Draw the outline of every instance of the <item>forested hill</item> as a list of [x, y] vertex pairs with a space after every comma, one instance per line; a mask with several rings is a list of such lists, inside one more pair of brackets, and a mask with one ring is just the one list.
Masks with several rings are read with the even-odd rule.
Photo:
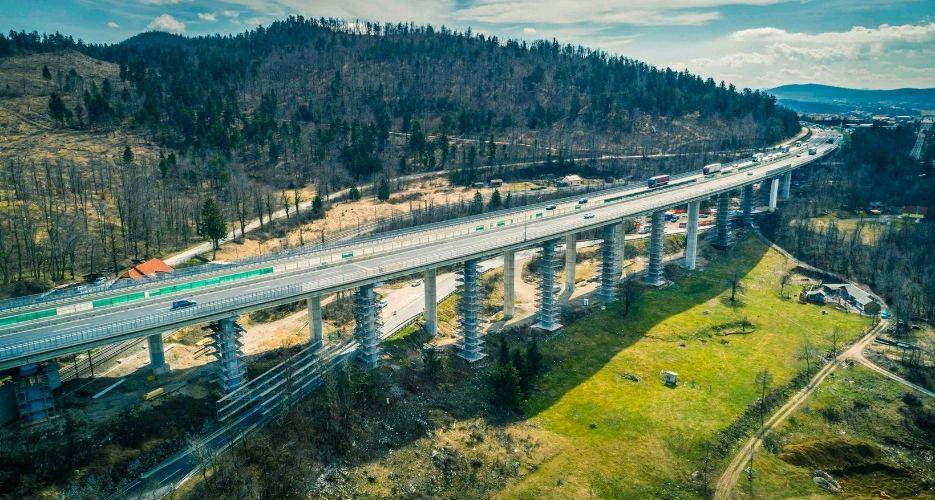
[[204, 207], [217, 207], [230, 226], [242, 229], [250, 219], [269, 220], [272, 213], [298, 200], [373, 181], [382, 186], [401, 174], [446, 168], [462, 169], [461, 182], [497, 173], [479, 168], [552, 159], [559, 168], [584, 170], [563, 160], [612, 153], [688, 152], [674, 159], [610, 161], [600, 165], [616, 178], [699, 168], [715, 151], [772, 142], [799, 131], [796, 114], [775, 105], [773, 97], [581, 48], [543, 42], [531, 44], [413, 25], [346, 24], [339, 21], [291, 18], [235, 36], [184, 37], [159, 33], [144, 33], [117, 44], [89, 45], [60, 34], [12, 33], [0, 36], [0, 190], [8, 196], [0, 202], [0, 285], [11, 285], [10, 294], [36, 292], [77, 277], [104, 272], [116, 275], [132, 261], [165, 255], [203, 238]]
[[[163, 33], [145, 33], [114, 45], [86, 45], [61, 36], [47, 37], [52, 48], [71, 47], [102, 60], [119, 64], [121, 79], [130, 84], [132, 92], [107, 96], [129, 110], [124, 122], [151, 132], [161, 144], [195, 155], [245, 163], [251, 172], [278, 165], [276, 174], [298, 184], [322, 176], [315, 166], [326, 165], [325, 174], [338, 176], [332, 184], [405, 169], [437, 168], [462, 159], [423, 137], [430, 134], [511, 141], [577, 149], [643, 152], [667, 151], [691, 141], [713, 149], [769, 143], [799, 130], [796, 115], [775, 105], [772, 96], [706, 80], [690, 74], [659, 69], [634, 60], [552, 42], [530, 44], [415, 25], [349, 25], [337, 20], [310, 20], [298, 16], [235, 36], [182, 37]], [[0, 54], [43, 49], [43, 39], [24, 33], [13, 33], [0, 43]], [[118, 107], [113, 104], [85, 114], [95, 127], [113, 126], [123, 118], [108, 112]], [[415, 140], [409, 153], [386, 150], [390, 133], [412, 133]], [[479, 164], [488, 151], [471, 152]], [[346, 167], [343, 171], [329, 168], [337, 162]]]

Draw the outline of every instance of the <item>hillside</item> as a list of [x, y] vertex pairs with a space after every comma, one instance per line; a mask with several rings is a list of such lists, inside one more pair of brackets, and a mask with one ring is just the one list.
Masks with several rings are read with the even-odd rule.
[[918, 114], [918, 110], [928, 110], [935, 109], [935, 88], [907, 88], [887, 90], [854, 89], [815, 84], [793, 84], [768, 89], [766, 92], [776, 97], [780, 103], [801, 112], [826, 113], [844, 113], [862, 110], [869, 113], [880, 112]]
[[[292, 18], [234, 36], [183, 37], [164, 33], [144, 33], [114, 45], [86, 45], [64, 35], [0, 34], [0, 81], [4, 102], [0, 128], [2, 167], [0, 189], [13, 195], [1, 209], [0, 278], [4, 283], [32, 281], [40, 288], [89, 273], [116, 272], [132, 260], [166, 254], [199, 238], [202, 203], [214, 197], [230, 225], [273, 213], [301, 193], [327, 193], [356, 184], [427, 170], [464, 168], [463, 182], [475, 177], [483, 166], [614, 153], [690, 152], [667, 173], [700, 167], [708, 152], [773, 142], [800, 130], [795, 114], [774, 104], [772, 97], [582, 48], [543, 42], [532, 44], [412, 25], [348, 25], [339, 21]], [[607, 174], [617, 177], [644, 176], [658, 165], [617, 162]]]

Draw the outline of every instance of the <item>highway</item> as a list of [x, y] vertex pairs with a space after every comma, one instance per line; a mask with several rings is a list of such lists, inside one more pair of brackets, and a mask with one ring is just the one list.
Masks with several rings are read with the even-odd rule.
[[[297, 300], [316, 294], [325, 294], [461, 262], [467, 259], [493, 257], [507, 250], [524, 248], [573, 232], [583, 231], [703, 199], [781, 174], [820, 158], [837, 146], [823, 141], [827, 136], [818, 135], [808, 145], [818, 149], [818, 155], [790, 154], [776, 160], [753, 164], [744, 170], [710, 178], [694, 175], [676, 179], [681, 182], [665, 189], [623, 188], [591, 196], [587, 203], [580, 204], [575, 200], [556, 201], [554, 210], [546, 210], [539, 205], [446, 223], [423, 226], [413, 231], [402, 231], [280, 260], [272, 272], [241, 281], [222, 282], [215, 285], [156, 296], [99, 309], [77, 310], [68, 315], [9, 327], [0, 334], [0, 369], [43, 360], [113, 342], [167, 331]], [[180, 298], [197, 300], [198, 306], [171, 311], [171, 303]], [[584, 212], [593, 212], [594, 218], [583, 219]], [[161, 282], [144, 288], [148, 290], [165, 285]]]

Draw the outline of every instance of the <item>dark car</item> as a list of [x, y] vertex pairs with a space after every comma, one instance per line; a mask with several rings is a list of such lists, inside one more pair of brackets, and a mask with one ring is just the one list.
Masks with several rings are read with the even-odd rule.
[[197, 302], [191, 300], [185, 299], [173, 301], [171, 308], [173, 310], [186, 308], [196, 306]]
[[554, 210], [556, 209], [556, 205], [548, 205], [547, 207], [546, 205], [546, 210]]

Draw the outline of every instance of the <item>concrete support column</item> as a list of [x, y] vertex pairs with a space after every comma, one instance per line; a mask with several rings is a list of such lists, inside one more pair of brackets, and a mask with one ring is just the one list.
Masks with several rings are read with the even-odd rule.
[[693, 271], [696, 267], [698, 228], [699, 213], [700, 207], [700, 201], [688, 202], [687, 212], [688, 218], [686, 236], [685, 263], [685, 268]]
[[651, 228], [649, 250], [649, 260], [644, 281], [647, 284], [651, 286], [660, 286], [665, 283], [663, 255], [664, 249], [664, 211], [658, 211], [651, 214]]
[[428, 334], [433, 336], [437, 334], [437, 273], [436, 269], [425, 270], [423, 275], [424, 291], [424, 305], [425, 329]]
[[782, 182], [780, 195], [782, 200], [789, 200], [791, 193], [791, 181], [792, 175], [791, 171], [786, 173], [782, 177]]
[[616, 299], [618, 286], [620, 277], [620, 260], [617, 254], [618, 247], [616, 238], [623, 237], [622, 235], [618, 236], [618, 224], [604, 226], [602, 229], [603, 237], [601, 252], [601, 263], [600, 286], [598, 293], [598, 298], [604, 302], [611, 302]]
[[566, 235], [565, 242], [565, 286], [562, 295], [562, 303], [567, 303], [574, 291], [577, 253], [576, 250], [577, 236], [575, 233]]
[[223, 392], [228, 393], [232, 392], [241, 386], [246, 380], [246, 370], [242, 358], [242, 342], [241, 337], [244, 330], [236, 321], [236, 315], [211, 324], [214, 351], [213, 354], [216, 359], [217, 367], [217, 381]]
[[617, 233], [616, 238], [618, 265], [620, 272], [620, 277], [622, 280], [625, 276], [625, 263], [626, 237], [626, 223], [622, 222], [617, 225], [618, 226], [616, 230]]
[[716, 238], [714, 245], [717, 249], [726, 249], [732, 244], [732, 238], [730, 222], [730, 194], [725, 192], [717, 196], [717, 210], [715, 222]]
[[355, 327], [354, 336], [359, 345], [357, 351], [357, 357], [367, 367], [374, 368], [379, 365], [381, 350], [379, 331], [381, 324], [380, 311], [373, 285], [364, 285], [359, 288], [355, 296]]
[[42, 364], [32, 363], [21, 366], [17, 369], [13, 378], [14, 390], [18, 413], [24, 424], [35, 424], [46, 420], [54, 416], [55, 408], [52, 392], [53, 388], [57, 386], [58, 366], [54, 361]]
[[308, 297], [307, 302], [310, 331], [310, 345], [317, 346], [323, 346], [323, 332], [322, 315], [321, 296], [317, 295]]
[[742, 188], [741, 204], [742, 216], [742, 221], [745, 226], [752, 226], [753, 222], [753, 212], [754, 196], [753, 185], [749, 184]]
[[768, 207], [770, 199], [770, 189], [772, 178], [767, 178], [761, 181], [760, 187], [760, 191], [762, 195], [762, 204]]
[[463, 269], [463, 288], [459, 308], [461, 319], [461, 328], [462, 338], [458, 346], [458, 356], [469, 362], [474, 362], [482, 359], [485, 355], [483, 347], [483, 341], [480, 335], [480, 289], [478, 279], [479, 274], [477, 268], [479, 261], [475, 259], [465, 261]]
[[504, 271], [503, 275], [504, 285], [504, 299], [503, 314], [505, 319], [513, 318], [515, 311], [515, 253], [512, 249], [503, 253], [504, 265]]
[[150, 367], [154, 375], [160, 375], [168, 373], [170, 371], [170, 367], [165, 361], [164, 347], [162, 334], [155, 334], [147, 337], [148, 348], [150, 360]]
[[769, 186], [769, 203], [768, 207], [770, 212], [775, 212], [777, 205], [777, 201], [779, 186], [779, 178], [773, 178]]
[[562, 328], [558, 321], [559, 310], [555, 287], [555, 274], [557, 267], [555, 250], [559, 240], [549, 240], [543, 243], [539, 267], [540, 279], [538, 294], [538, 302], [537, 321], [532, 327], [548, 331], [552, 331]]

